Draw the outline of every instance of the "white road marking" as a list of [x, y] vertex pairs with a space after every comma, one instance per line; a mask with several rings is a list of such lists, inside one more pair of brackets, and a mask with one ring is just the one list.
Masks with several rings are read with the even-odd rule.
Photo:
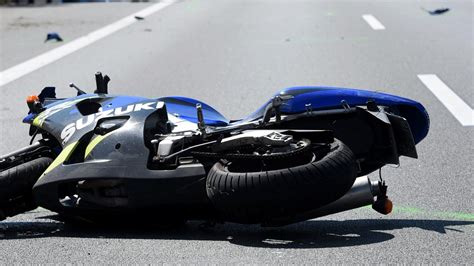
[[440, 101], [453, 115], [463, 126], [474, 126], [474, 110], [467, 104], [455, 93], [437, 76], [433, 74], [419, 74], [418, 77], [423, 83]]
[[0, 72], [0, 87], [53, 62], [101, 39], [136, 22], [135, 16], [146, 17], [176, 2], [178, 0], [164, 0], [164, 1], [157, 3], [131, 15], [125, 17], [113, 23], [74, 40], [59, 47], [44, 53], [22, 63]]
[[385, 30], [385, 26], [376, 18], [373, 15], [369, 14], [366, 14], [362, 15], [362, 18], [371, 26], [373, 30]]

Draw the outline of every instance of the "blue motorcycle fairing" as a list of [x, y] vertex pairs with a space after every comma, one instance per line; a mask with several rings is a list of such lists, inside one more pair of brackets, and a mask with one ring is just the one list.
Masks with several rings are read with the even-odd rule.
[[211, 126], [226, 126], [229, 124], [229, 120], [209, 105], [195, 99], [185, 97], [175, 96], [170, 97], [164, 97], [157, 99], [166, 103], [167, 112], [178, 116], [178, 117], [194, 123], [198, 123], [196, 107], [196, 104], [200, 103], [202, 107], [203, 115], [205, 124]]
[[29, 113], [28, 115], [23, 118], [22, 122], [24, 123], [31, 124], [34, 119], [37, 115], [38, 114], [33, 113]]
[[[165, 102], [168, 112], [176, 115], [181, 118], [194, 123], [198, 123], [196, 108], [196, 104], [200, 103], [202, 107], [205, 124], [211, 126], [226, 126], [230, 121], [213, 108], [207, 104], [192, 98], [174, 96], [176, 97], [166, 97], [158, 98], [157, 100]], [[129, 96], [119, 96], [107, 95], [107, 99], [102, 102], [102, 111], [104, 111], [118, 107], [126, 106], [126, 105], [146, 100], [148, 98]], [[85, 94], [76, 97], [59, 100], [44, 106], [48, 109], [60, 104], [67, 102], [89, 98], [98, 96], [95, 94]], [[29, 113], [23, 120], [23, 123], [31, 124], [38, 114]], [[70, 114], [78, 113], [78, 109], [71, 109]]]
[[[400, 114], [408, 121], [416, 143], [420, 142], [427, 135], [429, 128], [429, 117], [427, 112], [423, 106], [418, 102], [405, 98], [385, 93], [362, 90], [358, 89], [331, 87], [323, 87], [303, 86], [299, 87], [291, 87], [283, 90], [275, 95], [291, 95], [295, 97], [288, 100], [280, 107], [283, 114], [294, 114], [306, 112], [308, 103], [313, 111], [323, 110], [338, 109], [342, 108], [342, 102], [345, 101], [350, 107], [366, 105], [367, 101], [372, 100], [377, 104], [382, 106], [395, 107], [399, 110]], [[271, 100], [270, 100], [262, 106], [262, 107], [242, 121], [250, 121], [258, 119], [262, 117], [265, 109]]]
[[[429, 117], [424, 107], [418, 102], [405, 98], [384, 93], [355, 89], [331, 87], [318, 87], [304, 86], [300, 87], [293, 87], [285, 89], [274, 95], [291, 95], [295, 97], [288, 100], [280, 107], [283, 114], [294, 114], [306, 112], [308, 104], [311, 104], [311, 109], [315, 111], [322, 110], [341, 109], [343, 100], [351, 107], [365, 105], [367, 101], [372, 100], [379, 105], [391, 107], [396, 107], [402, 116], [408, 121], [414, 137], [415, 142], [418, 143], [427, 135], [429, 128]], [[196, 108], [196, 104], [200, 103], [202, 107], [205, 124], [211, 126], [227, 126], [231, 122], [216, 110], [207, 104], [192, 98], [174, 96], [172, 97], [164, 97], [156, 99], [166, 103], [167, 111], [181, 118], [194, 123], [198, 123]], [[145, 100], [147, 98], [127, 96], [108, 96], [103, 103], [103, 111]], [[249, 116], [233, 123], [240, 123], [246, 121], [252, 121], [261, 118], [266, 107], [271, 100], [265, 103], [261, 108]], [[98, 96], [94, 94], [86, 94], [77, 97], [56, 101], [46, 106], [47, 108], [76, 99], [78, 100]], [[24, 123], [32, 123], [37, 114], [29, 114], [23, 120]], [[72, 109], [70, 115], [77, 111], [77, 109]]]
[[[118, 107], [125, 106], [133, 103], [143, 101], [148, 99], [143, 97], [127, 96], [116, 96], [110, 95], [110, 98], [107, 98], [103, 103], [102, 111], [104, 111]], [[89, 98], [93, 98], [99, 96], [96, 94], [85, 94], [74, 97], [68, 98], [55, 100], [55, 101], [45, 105], [45, 109], [49, 109], [55, 106], [68, 102], [75, 101], [79, 101], [83, 99]], [[22, 121], [24, 123], [31, 124], [38, 114], [33, 113], [29, 113]], [[69, 114], [73, 114], [78, 113], [78, 109], [72, 109]]]

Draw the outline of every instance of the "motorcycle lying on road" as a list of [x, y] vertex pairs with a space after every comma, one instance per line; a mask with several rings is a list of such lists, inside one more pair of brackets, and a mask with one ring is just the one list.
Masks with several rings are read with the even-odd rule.
[[[142, 218], [157, 221], [199, 220], [280, 226], [369, 205], [380, 213], [388, 214], [393, 206], [387, 195], [387, 186], [383, 180], [370, 180], [366, 175], [388, 164], [399, 164], [399, 156], [418, 158], [415, 146], [428, 134], [429, 118], [424, 107], [419, 103], [405, 98], [378, 92], [328, 87], [295, 87], [282, 90], [255, 112], [243, 119], [229, 120], [205, 103], [187, 97], [164, 97], [155, 99], [107, 94], [109, 77], [97, 72], [96, 77], [96, 91], [88, 94], [71, 84], [77, 91], [77, 97], [57, 99], [54, 87], [45, 87], [38, 96], [28, 96], [29, 113], [22, 121], [30, 125], [31, 145], [0, 157], [0, 220], [34, 209], [39, 206], [58, 213], [63, 216], [94, 221], [107, 219]], [[41, 136], [40, 140], [33, 142], [36, 136]]]

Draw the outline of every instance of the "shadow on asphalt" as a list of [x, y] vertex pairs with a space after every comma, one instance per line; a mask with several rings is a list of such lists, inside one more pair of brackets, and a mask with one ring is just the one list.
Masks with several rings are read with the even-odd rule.
[[[112, 227], [73, 225], [53, 221], [49, 222], [0, 222], [0, 240], [55, 237], [66, 238], [70, 237], [77, 238], [156, 239], [227, 241], [233, 244], [252, 247], [279, 248], [318, 248], [341, 247], [365, 245], [387, 241], [395, 237], [390, 231], [398, 229], [417, 228], [443, 234], [448, 230], [464, 234], [462, 226], [473, 225], [474, 221], [434, 220], [387, 219], [363, 219], [359, 220], [334, 221], [324, 220], [315, 220], [278, 228], [263, 228], [257, 225], [219, 224], [214, 227], [202, 227], [202, 223], [194, 221], [178, 227], [166, 228], [148, 226], [132, 227], [116, 226]], [[457, 228], [449, 228], [453, 225]]]

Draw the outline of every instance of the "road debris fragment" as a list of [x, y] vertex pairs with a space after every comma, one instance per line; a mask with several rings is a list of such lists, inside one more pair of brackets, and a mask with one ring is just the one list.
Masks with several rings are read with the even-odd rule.
[[58, 42], [62, 42], [63, 40], [59, 35], [58, 33], [54, 32], [50, 32], [49, 34], [48, 32], [45, 42], [47, 42], [51, 40], [56, 40]]

